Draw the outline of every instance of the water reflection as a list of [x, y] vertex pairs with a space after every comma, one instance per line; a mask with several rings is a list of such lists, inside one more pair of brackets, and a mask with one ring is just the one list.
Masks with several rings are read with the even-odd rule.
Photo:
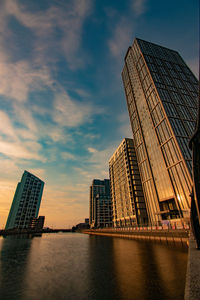
[[6, 238], [2, 238], [0, 242], [1, 242], [1, 262], [0, 279], [0, 283], [1, 299], [8, 300], [14, 299], [16, 300], [21, 299], [24, 289], [24, 281], [26, 276], [26, 272], [32, 240], [26, 236], [21, 235], [17, 236], [7, 236]]
[[118, 239], [114, 239], [114, 252], [113, 252], [115, 260], [114, 264], [115, 266], [115, 272], [117, 277], [121, 295], [121, 299], [131, 300], [138, 299], [160, 299], [164, 300], [175, 299], [184, 299], [184, 289], [187, 261], [187, 250], [180, 248], [173, 249], [161, 244], [154, 244], [150, 242], [134, 241]]
[[128, 240], [118, 238], [91, 236], [73, 233], [59, 234], [45, 234], [41, 237], [30, 239], [26, 238], [18, 239], [15, 237], [8, 237], [2, 240], [1, 261], [1, 299], [6, 300], [63, 300], [108, 300], [147, 300], [153, 300], [157, 299], [166, 300], [174, 299], [178, 300], [183, 298], [187, 256], [187, 252], [182, 249], [175, 249], [167, 247], [163, 245], [147, 242]]
[[88, 274], [89, 278], [90, 290], [89, 299], [101, 300], [102, 299], [114, 299], [116, 300], [121, 299], [120, 296], [119, 289], [116, 278], [116, 275], [114, 271], [115, 267], [114, 265], [113, 246], [113, 238], [108, 237], [90, 236], [89, 239], [89, 270]]
[[43, 299], [52, 300], [78, 300], [87, 299], [88, 292], [88, 261], [89, 257], [88, 244], [88, 236], [79, 234], [71, 233], [64, 234], [44, 234], [42, 238], [34, 239], [31, 250], [31, 257], [27, 271], [27, 277], [25, 281], [26, 290], [25, 291], [23, 300], [45, 300]]

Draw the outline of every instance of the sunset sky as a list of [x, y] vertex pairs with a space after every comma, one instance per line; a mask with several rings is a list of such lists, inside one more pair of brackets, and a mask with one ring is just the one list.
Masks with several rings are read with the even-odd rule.
[[178, 51], [197, 77], [198, 71], [198, 49], [199, 45], [198, 34], [198, 0], [171, 0], [165, 1], [151, 0], [19, 0], [0, 0], [0, 228], [4, 228], [17, 183], [20, 179], [24, 170], [28, 170], [45, 181], [45, 186], [39, 214], [47, 216], [45, 226], [68, 227], [83, 221], [89, 214], [89, 186], [94, 178], [103, 179], [108, 177], [108, 161], [114, 151], [124, 137], [131, 137], [128, 115], [121, 77], [124, 56], [128, 47], [136, 37], [156, 43]]

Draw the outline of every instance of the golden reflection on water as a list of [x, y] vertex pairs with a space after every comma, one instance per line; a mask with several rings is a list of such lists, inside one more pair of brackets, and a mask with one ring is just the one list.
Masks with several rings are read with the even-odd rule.
[[172, 247], [160, 244], [154, 244], [150, 242], [128, 240], [116, 238], [113, 241], [113, 250], [115, 271], [118, 287], [123, 298], [127, 300], [142, 299], [168, 299], [183, 299], [184, 295], [184, 287], [187, 262], [187, 251], [182, 248], [172, 248]]
[[1, 291], [1, 299], [6, 300], [125, 300], [182, 300], [183, 298], [187, 258], [187, 251], [149, 242], [138, 241], [107, 237], [91, 236], [80, 234], [66, 233], [68, 234], [46, 234], [41, 237], [27, 238], [8, 237], [5, 239], [0, 239], [1, 255], [0, 285]]

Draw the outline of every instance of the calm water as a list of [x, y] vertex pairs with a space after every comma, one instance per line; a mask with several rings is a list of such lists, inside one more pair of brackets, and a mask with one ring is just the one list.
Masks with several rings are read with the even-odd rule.
[[27, 238], [8, 237], [0, 239], [1, 258], [0, 263], [0, 299], [7, 300], [16, 300], [20, 299], [25, 300], [58, 300], [62, 299], [73, 300], [130, 300], [171, 299], [176, 300], [183, 299], [187, 259], [187, 251], [180, 248], [168, 247], [164, 245], [146, 242], [107, 237], [90, 236], [82, 234], [72, 233], [63, 233], [58, 234], [45, 234], [41, 237]]

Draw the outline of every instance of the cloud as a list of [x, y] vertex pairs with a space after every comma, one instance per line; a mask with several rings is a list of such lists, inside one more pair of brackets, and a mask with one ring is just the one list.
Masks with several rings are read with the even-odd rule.
[[75, 156], [72, 154], [68, 152], [61, 152], [61, 157], [65, 160], [75, 160]]
[[54, 60], [58, 53], [64, 55], [70, 67], [75, 68], [85, 63], [81, 56], [76, 55], [80, 47], [82, 36], [82, 29], [85, 18], [90, 14], [92, 6], [92, 0], [82, 0], [59, 2], [54, 2], [54, 4], [50, 4], [49, 8], [45, 10], [32, 13], [26, 9], [26, 5], [14, 0], [10, 0], [8, 1], [3, 1], [1, 8], [4, 22], [2, 21], [3, 28], [5, 28], [6, 16], [14, 16], [22, 25], [34, 32], [35, 40], [33, 52], [34, 52], [36, 61], [44, 63], [44, 61]]
[[67, 127], [75, 127], [80, 125], [86, 122], [90, 121], [92, 114], [93, 110], [93, 106], [87, 103], [82, 103], [71, 99], [67, 93], [59, 93], [61, 94], [56, 94], [54, 104], [54, 108], [53, 119], [54, 121], [62, 126]]
[[75, 89], [74, 91], [80, 96], [84, 98], [86, 98], [90, 97], [90, 94], [86, 91], [82, 89]]
[[88, 147], [88, 151], [91, 153], [96, 153], [98, 151], [94, 148], [90, 147]]
[[26, 170], [28, 171], [41, 179], [44, 180], [45, 174], [45, 169], [39, 168], [33, 168]]
[[37, 141], [36, 136], [30, 131], [32, 130], [28, 130], [21, 128], [15, 128], [13, 124], [15, 120], [15, 117], [13, 117], [13, 122], [11, 122], [11, 118], [3, 111], [1, 109], [0, 114], [1, 123], [0, 121], [0, 152], [5, 156], [13, 159], [18, 158], [28, 160], [34, 159], [33, 160], [45, 161], [46, 159], [42, 156], [39, 153], [42, 147]]
[[146, 2], [148, 1], [144, 0], [132, 0], [132, 4], [131, 2], [133, 11], [134, 12], [136, 16], [140, 16], [140, 15], [144, 14], [144, 13], [146, 10]]
[[22, 125], [29, 129], [33, 134], [33, 132], [35, 133], [38, 131], [35, 120], [34, 119], [32, 115], [31, 109], [30, 105], [29, 107], [24, 106], [26, 105], [15, 103], [13, 103], [13, 109], [15, 116], [15, 120], [21, 124]]
[[133, 28], [130, 24], [127, 18], [125, 17], [121, 17], [114, 30], [113, 37], [108, 41], [108, 45], [111, 52], [114, 57], [122, 59], [123, 54], [124, 56], [127, 49], [127, 45], [129, 45], [130, 44], [133, 37]]
[[28, 94], [30, 90], [39, 89], [43, 88], [44, 85], [51, 85], [52, 83], [47, 68], [41, 67], [39, 68], [35, 67], [26, 61], [22, 60], [14, 63], [8, 61], [6, 54], [0, 51], [0, 83], [1, 81], [0, 90], [0, 94], [8, 98], [14, 99], [20, 102], [26, 102]]
[[43, 88], [44, 85], [51, 85], [50, 76], [46, 68], [35, 68], [25, 61], [19, 61], [15, 63], [11, 63], [3, 61], [4, 55], [0, 54], [0, 79], [1, 83], [0, 88], [0, 94], [8, 98], [14, 99], [20, 102], [26, 102], [29, 91]]
[[0, 110], [0, 133], [4, 134], [5, 135], [13, 138], [16, 139], [16, 136], [15, 131], [9, 117], [8, 116], [4, 111]]
[[119, 16], [115, 18], [118, 20], [114, 28], [112, 38], [108, 41], [108, 45], [111, 52], [113, 56], [120, 60], [124, 57], [128, 47], [132, 42], [136, 25], [136, 22], [134, 22], [134, 19], [137, 20], [137, 18], [143, 14], [146, 10], [146, 0], [134, 0], [130, 1], [131, 10], [132, 10], [134, 14], [130, 14], [125, 16]]
[[17, 165], [17, 159], [13, 159], [2, 157], [0, 157], [0, 179], [1, 181], [7, 179], [5, 178], [9, 178], [9, 180], [15, 178], [16, 174], [19, 173], [19, 167]]
[[31, 160], [30, 159], [42, 161], [46, 161], [46, 159], [40, 155], [39, 155], [37, 151], [39, 150], [40, 146], [38, 143], [30, 142], [23, 143], [17, 142], [7, 142], [3, 140], [0, 137], [0, 153], [1, 153], [8, 157], [11, 157], [25, 159]]
[[132, 132], [129, 116], [127, 111], [126, 113], [120, 114], [118, 118], [119, 126], [119, 134], [121, 134], [121, 138], [123, 139], [124, 138], [133, 138], [133, 134]]

